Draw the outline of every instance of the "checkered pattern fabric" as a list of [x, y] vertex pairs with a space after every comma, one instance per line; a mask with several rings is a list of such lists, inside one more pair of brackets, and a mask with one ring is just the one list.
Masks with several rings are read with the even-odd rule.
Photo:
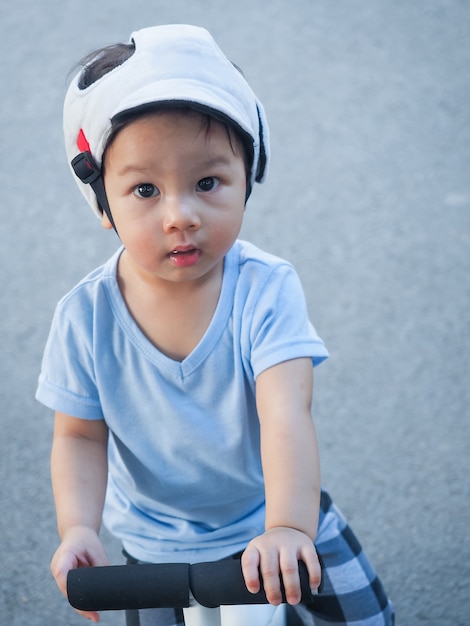
[[[322, 491], [319, 530], [315, 544], [322, 568], [322, 583], [318, 595], [311, 604], [303, 604], [290, 608], [290, 618], [287, 625], [320, 626], [394, 626], [394, 616], [392, 606], [386, 595], [381, 583], [368, 560], [360, 544], [341, 513], [326, 492]], [[127, 612], [127, 626], [184, 626], [183, 610], [178, 609], [148, 609], [146, 610]]]
[[341, 513], [326, 492], [322, 492], [319, 531], [315, 544], [322, 568], [322, 583], [318, 595], [310, 605], [304, 604], [293, 607], [305, 626], [349, 625], [360, 626], [391, 626], [395, 623], [392, 606], [386, 595], [381, 583], [373, 569], [357, 539]]

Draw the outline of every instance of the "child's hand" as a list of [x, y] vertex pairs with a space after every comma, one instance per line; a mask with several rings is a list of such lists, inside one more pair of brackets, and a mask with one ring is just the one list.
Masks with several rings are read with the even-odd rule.
[[312, 539], [302, 532], [293, 528], [281, 527], [275, 527], [255, 538], [249, 543], [242, 556], [242, 568], [245, 581], [248, 590], [253, 593], [257, 593], [260, 589], [260, 583], [259, 574], [261, 573], [265, 592], [269, 602], [275, 606], [282, 602], [280, 579], [281, 572], [288, 604], [298, 604], [301, 599], [301, 592], [298, 568], [298, 561], [302, 561], [306, 564], [309, 575], [310, 588], [316, 589], [321, 581], [321, 570]]
[[[72, 569], [89, 566], [102, 566], [110, 564], [97, 534], [92, 528], [84, 526], [75, 526], [70, 528], [65, 532], [60, 545], [55, 553], [51, 562], [51, 571], [61, 592], [67, 597], [66, 583], [67, 579], [67, 573]], [[98, 612], [86, 611], [76, 611], [82, 616], [94, 622], [98, 622], [100, 618]]]

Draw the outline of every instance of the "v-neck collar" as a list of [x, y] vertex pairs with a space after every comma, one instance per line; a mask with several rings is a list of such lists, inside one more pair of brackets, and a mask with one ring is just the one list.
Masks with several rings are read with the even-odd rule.
[[207, 357], [214, 349], [222, 334], [231, 315], [233, 304], [233, 297], [237, 279], [239, 248], [236, 243], [225, 256], [221, 289], [217, 305], [210, 323], [200, 341], [187, 357], [181, 361], [174, 360], [162, 353], [143, 333], [131, 315], [126, 305], [119, 288], [117, 278], [117, 267], [119, 258], [125, 248], [120, 248], [113, 257], [109, 260], [105, 269], [107, 294], [110, 305], [113, 310], [114, 316], [126, 337], [148, 360], [154, 363], [156, 367], [163, 369], [166, 373], [180, 379], [190, 375]]

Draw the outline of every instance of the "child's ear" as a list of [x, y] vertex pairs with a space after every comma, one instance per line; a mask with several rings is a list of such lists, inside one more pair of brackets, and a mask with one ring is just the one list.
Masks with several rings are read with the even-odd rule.
[[101, 219], [101, 224], [104, 229], [113, 229], [113, 225], [112, 225], [110, 220], [106, 213], [103, 211]]

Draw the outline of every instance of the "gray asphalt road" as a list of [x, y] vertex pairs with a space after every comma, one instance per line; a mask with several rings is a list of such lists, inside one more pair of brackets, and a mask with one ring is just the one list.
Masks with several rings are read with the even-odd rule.
[[[395, 601], [399, 625], [468, 626], [470, 611], [469, 471], [470, 339], [470, 3], [463, 0], [394, 1], [254, 0], [151, 0], [80, 2], [18, 0], [4, 5], [0, 22], [0, 147], [0, 285], [1, 515], [2, 558], [0, 608], [1, 622], [10, 626], [71, 626], [85, 623], [68, 608], [49, 575], [48, 562], [57, 542], [48, 472], [52, 416], [33, 399], [41, 355], [56, 300], [84, 274], [106, 258], [117, 245], [112, 233], [105, 233], [80, 198], [65, 164], [61, 133], [61, 107], [68, 72], [80, 56], [99, 45], [126, 39], [132, 29], [156, 23], [187, 22], [207, 26], [231, 58], [242, 67], [266, 107], [272, 130], [273, 159], [269, 182], [255, 192], [246, 214], [244, 237], [294, 262], [304, 282], [313, 321], [331, 350], [331, 359], [317, 371], [315, 411], [323, 462], [323, 480], [352, 522]], [[103, 615], [103, 624], [122, 625], [121, 615]], [[119, 561], [119, 547], [106, 537], [113, 559]]]

